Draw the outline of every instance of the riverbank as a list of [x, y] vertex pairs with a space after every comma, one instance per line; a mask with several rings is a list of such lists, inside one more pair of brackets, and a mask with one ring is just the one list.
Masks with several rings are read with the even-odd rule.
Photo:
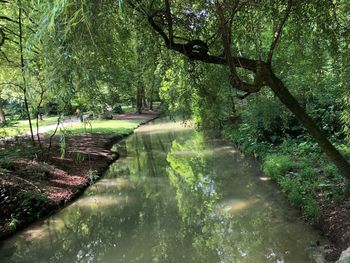
[[111, 151], [111, 147], [118, 141], [131, 134], [135, 128], [158, 117], [158, 113], [150, 112], [142, 115], [129, 114], [114, 116], [118, 120], [126, 121], [125, 127], [121, 126], [113, 132], [113, 128], [107, 127], [105, 122], [95, 130], [91, 128], [90, 132], [81, 134], [79, 127], [73, 127], [71, 132], [64, 135], [57, 135], [53, 137], [52, 146], [49, 152], [49, 136], [43, 136], [42, 140], [43, 150], [32, 146], [30, 140], [8, 141], [0, 146], [1, 161], [0, 166], [0, 204], [2, 213], [0, 215], [0, 239], [5, 239], [18, 230], [37, 220], [55, 212], [77, 198], [87, 187], [95, 182], [104, 172], [112, 162], [118, 158], [118, 153]]
[[[262, 163], [263, 170], [266, 180], [273, 180], [278, 184], [291, 204], [300, 209], [302, 217], [308, 222], [313, 225], [335, 245], [330, 248], [327, 248], [325, 252], [326, 259], [332, 262], [338, 259], [341, 252], [350, 246], [350, 223], [348, 219], [350, 218], [350, 198], [348, 194], [350, 184], [343, 178], [339, 175], [335, 166], [329, 162], [327, 158], [308, 136], [301, 136], [297, 138], [285, 137], [283, 141], [273, 143], [265, 141], [259, 141], [248, 133], [244, 124], [237, 124], [239, 127], [226, 127], [225, 133], [225, 137], [231, 141], [243, 152], [259, 159]], [[338, 141], [334, 141], [334, 143], [349, 160], [349, 148]]]

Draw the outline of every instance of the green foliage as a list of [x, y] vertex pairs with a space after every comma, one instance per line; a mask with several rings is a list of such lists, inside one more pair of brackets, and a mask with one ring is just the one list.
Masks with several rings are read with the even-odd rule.
[[73, 156], [74, 160], [78, 163], [82, 163], [80, 162], [84, 161], [85, 158], [83, 154], [79, 152], [74, 152]]
[[12, 230], [16, 230], [17, 226], [20, 222], [19, 220], [15, 218], [11, 218], [11, 219], [8, 225], [9, 225]]
[[23, 169], [28, 174], [30, 174], [34, 176], [38, 177], [42, 179], [47, 179], [48, 174], [49, 176], [50, 166], [44, 162], [38, 162], [37, 164], [29, 165]]
[[98, 178], [99, 180], [99, 176], [97, 171], [96, 170], [92, 170], [90, 169], [87, 174], [87, 176], [89, 180], [90, 184], [93, 184]]
[[17, 201], [15, 200], [11, 200], [11, 197], [10, 196], [7, 188], [1, 185], [0, 186], [0, 205], [4, 205], [8, 203], [10, 203], [14, 201]]
[[264, 162], [264, 172], [266, 175], [271, 177], [277, 179], [283, 176], [293, 168], [295, 167], [295, 163], [288, 157], [290, 156], [286, 156], [275, 154], [274, 154], [266, 156]]
[[[246, 123], [242, 123], [233, 127], [231, 126], [225, 127], [224, 133], [225, 137], [231, 140], [245, 152], [249, 153], [261, 158], [263, 162], [263, 170], [265, 175], [274, 179], [281, 187], [290, 202], [295, 206], [301, 209], [304, 217], [310, 221], [317, 221], [320, 211], [318, 200], [321, 198], [328, 202], [342, 203], [348, 189], [348, 185], [344, 179], [340, 176], [335, 166], [329, 162], [319, 148], [311, 139], [304, 135], [300, 135], [296, 137], [281, 138], [280, 142], [274, 144], [269, 142], [258, 140], [252, 128]], [[348, 146], [341, 144], [339, 147], [342, 152], [349, 155], [350, 151]]]
[[67, 145], [66, 142], [66, 138], [64, 134], [63, 133], [60, 137], [59, 143], [61, 155], [61, 159], [65, 158], [66, 154]]
[[83, 123], [78, 123], [64, 126], [64, 130], [61, 130], [57, 133], [64, 135], [80, 134], [87, 133], [113, 134], [127, 135], [131, 133], [141, 122], [140, 120], [91, 120], [88, 127]]
[[243, 123], [239, 125], [234, 127], [230, 126], [225, 126], [224, 129], [223, 133], [225, 137], [232, 141], [241, 149], [245, 152], [253, 155], [256, 157], [261, 156], [259, 157], [264, 156], [268, 153], [271, 148], [272, 144], [267, 142], [258, 142], [257, 138], [251, 133], [252, 129], [248, 124]]
[[181, 65], [181, 67], [176, 69], [175, 68], [171, 68], [167, 70], [161, 84], [160, 95], [161, 100], [162, 98], [164, 109], [174, 116], [179, 115], [186, 119], [190, 118], [192, 114], [192, 93], [190, 88], [191, 84], [189, 80], [185, 77], [186, 71], [184, 70], [183, 61], [177, 61], [174, 63], [176, 66], [177, 63]]
[[[6, 125], [0, 127], [0, 137], [11, 137], [15, 136], [22, 135], [27, 132], [29, 132], [29, 129], [28, 120], [12, 120], [10, 119]], [[56, 115], [51, 117], [44, 117], [44, 119], [43, 120], [39, 120], [39, 127], [43, 127], [57, 123], [57, 119]]]
[[292, 156], [284, 156], [276, 154], [266, 156], [264, 160], [264, 173], [268, 176], [270, 176], [276, 180], [286, 194], [289, 201], [295, 206], [301, 209], [304, 216], [307, 220], [316, 221], [319, 215], [320, 209], [316, 199], [316, 192], [317, 176], [316, 171], [308, 166], [310, 164], [303, 165], [292, 161]]
[[0, 154], [0, 167], [5, 169], [12, 170], [11, 165], [17, 160], [21, 158], [23, 158], [34, 159], [39, 152], [40, 150], [38, 147], [34, 147], [30, 144], [27, 142], [23, 142], [25, 143], [19, 143], [14, 145], [9, 143], [8, 147], [1, 149]]
[[47, 205], [47, 197], [37, 192], [33, 191], [27, 191], [19, 194], [18, 200], [20, 200], [16, 209], [14, 213], [11, 217], [12, 218], [10, 222], [9, 223], [11, 228], [16, 229], [17, 226], [24, 217], [31, 217], [35, 216], [39, 218], [41, 214], [37, 214], [36, 215], [37, 211], [42, 211], [43, 208], [46, 203]]

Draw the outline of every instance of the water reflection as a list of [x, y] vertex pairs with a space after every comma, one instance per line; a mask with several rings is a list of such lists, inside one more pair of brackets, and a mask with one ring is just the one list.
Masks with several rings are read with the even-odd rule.
[[174, 123], [159, 121], [155, 124], [144, 126], [132, 136], [116, 146], [123, 157], [112, 165], [106, 175], [86, 192], [79, 200], [57, 214], [31, 227], [0, 245], [0, 262], [173, 262], [311, 262], [308, 249], [311, 243], [320, 240], [319, 236], [299, 220], [270, 182], [260, 180], [258, 166], [255, 162], [245, 158], [231, 146], [222, 141]]

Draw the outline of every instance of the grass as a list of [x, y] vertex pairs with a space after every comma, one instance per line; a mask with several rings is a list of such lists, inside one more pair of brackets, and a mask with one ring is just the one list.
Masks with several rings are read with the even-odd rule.
[[133, 106], [129, 105], [123, 105], [121, 106], [124, 113], [128, 113], [136, 111], [135, 110], [135, 108]]
[[88, 133], [111, 134], [120, 134], [122, 135], [129, 134], [142, 122], [139, 120], [92, 120], [92, 121], [67, 125], [64, 126], [64, 129], [60, 129], [57, 134], [76, 134]]
[[[29, 124], [28, 120], [19, 120], [17, 121], [13, 121], [11, 122], [7, 125], [3, 127], [0, 127], [0, 138], [3, 137], [11, 137], [20, 135], [30, 131]], [[53, 116], [55, 117], [46, 117], [41, 121], [39, 121], [39, 125], [40, 127], [49, 125], [54, 124], [57, 122], [57, 116]], [[36, 119], [32, 120], [33, 129], [35, 130], [36, 128]]]
[[[322, 200], [328, 202], [342, 203], [346, 194], [350, 190], [349, 185], [344, 178], [341, 177], [336, 168], [321, 151], [317, 145], [307, 135], [300, 138], [284, 138], [281, 144], [275, 144], [258, 141], [255, 137], [246, 130], [243, 124], [237, 129], [226, 129], [225, 136], [239, 146], [245, 152], [254, 155], [262, 160], [264, 174], [272, 178], [281, 188], [286, 195], [291, 204], [301, 209], [303, 216], [308, 220], [312, 222], [317, 221], [320, 211], [319, 202]], [[348, 156], [350, 155], [350, 147], [335, 141], [334, 143], [342, 153]]]

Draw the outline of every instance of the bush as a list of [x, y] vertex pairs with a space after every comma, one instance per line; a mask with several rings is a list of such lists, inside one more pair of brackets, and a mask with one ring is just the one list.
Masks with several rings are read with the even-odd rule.
[[287, 172], [291, 171], [296, 165], [291, 159], [289, 156], [275, 154], [271, 154], [271, 155], [266, 156], [264, 162], [264, 172], [266, 175], [276, 179], [280, 177], [280, 176], [284, 176]]
[[[33, 215], [33, 214], [38, 212], [44, 205], [47, 201], [47, 197], [39, 193], [37, 193], [33, 191], [26, 191], [28, 192], [23, 192], [20, 196], [21, 201], [19, 206], [16, 210], [16, 214], [15, 218], [20, 219], [25, 216], [29, 215]], [[36, 215], [39, 217], [39, 214]]]
[[119, 104], [115, 104], [113, 107], [113, 108], [112, 112], [116, 114], [120, 114], [124, 113], [121, 105]]

